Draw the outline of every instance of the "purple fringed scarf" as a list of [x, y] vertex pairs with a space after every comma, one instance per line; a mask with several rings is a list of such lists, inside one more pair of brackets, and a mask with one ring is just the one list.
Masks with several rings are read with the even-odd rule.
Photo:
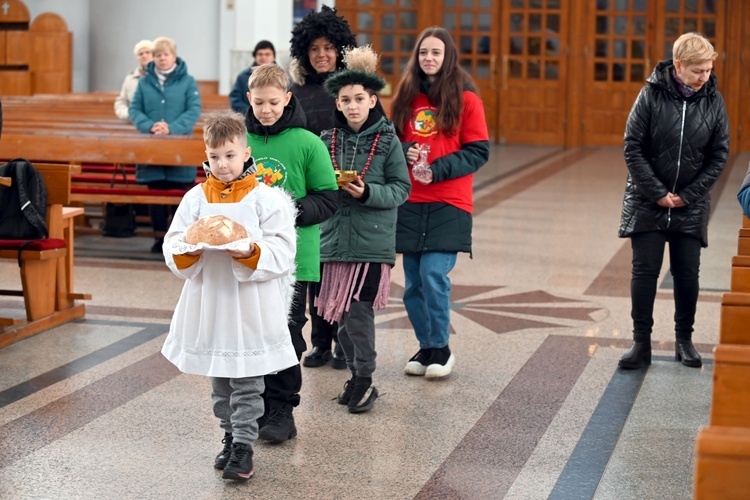
[[[330, 262], [323, 265], [320, 294], [315, 298], [315, 305], [318, 309], [318, 313], [322, 318], [331, 323], [340, 321], [344, 313], [349, 310], [350, 304], [353, 300], [359, 300], [359, 296], [369, 269], [370, 263]], [[390, 275], [391, 265], [381, 262], [381, 273], [376, 296], [372, 306], [376, 310], [380, 310], [386, 307], [390, 291]]]
[[678, 90], [685, 100], [693, 96], [697, 91], [693, 89], [684, 83], [678, 78], [675, 67], [672, 67], [670, 73], [673, 80], [676, 83]]

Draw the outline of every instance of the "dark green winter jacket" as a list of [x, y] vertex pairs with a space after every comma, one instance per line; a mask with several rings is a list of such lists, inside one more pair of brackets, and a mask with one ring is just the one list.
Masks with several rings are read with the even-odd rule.
[[[342, 114], [337, 112], [337, 128], [322, 131], [321, 137], [341, 170], [358, 170], [365, 185], [365, 191], [361, 199], [356, 199], [343, 190], [339, 190], [339, 208], [332, 218], [321, 224], [321, 262], [369, 262], [395, 264], [395, 244], [397, 209], [408, 197], [411, 185], [403, 151], [392, 123], [376, 110], [371, 110], [368, 118], [357, 134], [346, 123]], [[372, 158], [366, 171], [361, 175], [371, 151]], [[332, 142], [334, 129], [336, 134], [334, 146]], [[376, 138], [378, 142], [373, 151], [372, 146]]]

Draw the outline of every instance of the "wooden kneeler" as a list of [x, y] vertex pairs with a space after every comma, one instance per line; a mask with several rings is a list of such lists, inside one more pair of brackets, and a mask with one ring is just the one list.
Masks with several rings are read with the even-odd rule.
[[[0, 292], [4, 295], [23, 295], [27, 319], [32, 322], [55, 312], [58, 299], [57, 294], [57, 267], [60, 261], [66, 254], [66, 246], [64, 241], [59, 239], [32, 240], [25, 248], [19, 250], [18, 245], [9, 245], [7, 240], [0, 240], [0, 258], [7, 259], [18, 259], [22, 286], [22, 291], [18, 292], [8, 290]], [[15, 320], [11, 324], [16, 324]]]

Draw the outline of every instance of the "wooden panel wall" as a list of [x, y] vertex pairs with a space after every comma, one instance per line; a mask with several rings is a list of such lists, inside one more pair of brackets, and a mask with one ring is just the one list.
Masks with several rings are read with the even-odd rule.
[[46, 13], [39, 15], [31, 24], [27, 7], [19, 0], [5, 0], [0, 11], [0, 95], [30, 95], [34, 93], [70, 93], [72, 89], [72, 35], [68, 30], [65, 21], [56, 14]]
[[32, 44], [32, 55], [29, 67], [32, 74], [32, 93], [70, 93], [72, 89], [72, 34], [68, 32], [66, 24], [58, 15], [50, 13], [44, 13], [35, 18], [30, 28]]

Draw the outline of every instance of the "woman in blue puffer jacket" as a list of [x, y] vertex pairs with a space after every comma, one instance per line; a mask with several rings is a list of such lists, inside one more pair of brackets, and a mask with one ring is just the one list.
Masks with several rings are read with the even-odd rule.
[[[178, 134], [182, 135], [191, 134], [201, 112], [201, 100], [195, 79], [188, 74], [185, 62], [176, 55], [176, 42], [166, 37], [159, 37], [154, 42], [154, 59], [147, 67], [146, 75], [140, 79], [129, 109], [130, 120], [140, 132], [158, 135]], [[197, 168], [154, 165], [136, 165], [136, 179], [138, 183], [147, 184], [150, 189], [189, 189], [195, 182]], [[166, 205], [150, 205], [150, 211], [156, 240], [151, 250], [155, 253], [161, 253], [161, 247], [168, 225], [168, 214]]]

